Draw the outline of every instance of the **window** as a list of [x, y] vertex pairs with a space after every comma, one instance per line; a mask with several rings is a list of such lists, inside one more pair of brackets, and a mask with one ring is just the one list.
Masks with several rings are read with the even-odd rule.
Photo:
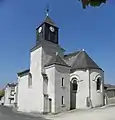
[[97, 80], [97, 90], [100, 90], [101, 86], [101, 79], [99, 77]]
[[62, 78], [62, 86], [64, 86], [64, 78]]
[[28, 87], [31, 87], [32, 85], [32, 75], [33, 74], [29, 73], [28, 80]]
[[78, 87], [77, 81], [75, 80], [73, 80], [73, 90], [76, 91], [77, 91]]
[[10, 95], [13, 96], [14, 96], [15, 91], [13, 90], [11, 90]]
[[62, 103], [60, 104], [64, 105], [64, 96], [62, 96]]

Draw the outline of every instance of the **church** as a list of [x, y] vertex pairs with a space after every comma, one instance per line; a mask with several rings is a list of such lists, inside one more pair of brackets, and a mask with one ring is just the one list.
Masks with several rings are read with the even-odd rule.
[[46, 15], [45, 19], [36, 29], [36, 41], [35, 45], [30, 51], [30, 68], [18, 73], [17, 72], [18, 78], [18, 82], [17, 105], [17, 110], [19, 111], [26, 112], [47, 113], [58, 113], [74, 109], [85, 109], [102, 106], [105, 104], [104, 101], [104, 72], [94, 61], [86, 52], [84, 49], [67, 54], [64, 53], [65, 51], [59, 44], [58, 38], [59, 34], [58, 35], [59, 28], [58, 27], [49, 16], [50, 15]]

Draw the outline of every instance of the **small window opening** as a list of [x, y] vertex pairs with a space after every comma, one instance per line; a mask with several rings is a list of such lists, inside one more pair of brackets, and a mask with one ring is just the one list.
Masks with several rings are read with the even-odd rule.
[[28, 87], [31, 87], [32, 85], [32, 75], [33, 74], [29, 73], [28, 80]]
[[101, 86], [101, 79], [99, 77], [97, 80], [97, 90], [100, 90]]
[[62, 78], [62, 86], [64, 86], [64, 78]]
[[77, 81], [75, 79], [73, 82], [73, 90], [76, 91], [77, 91], [78, 87]]
[[64, 105], [64, 96], [62, 96], [62, 105]]

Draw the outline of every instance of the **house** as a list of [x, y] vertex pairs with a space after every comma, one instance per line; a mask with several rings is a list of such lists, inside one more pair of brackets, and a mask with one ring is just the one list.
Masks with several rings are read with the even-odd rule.
[[17, 96], [18, 104], [17, 102], [18, 111], [28, 112], [49, 113], [57, 113], [70, 110], [71, 109], [83, 109], [95, 107], [104, 105], [104, 72], [94, 61], [86, 52], [85, 50], [79, 50], [79, 51], [67, 54], [63, 53], [66, 51], [59, 45], [59, 37], [58, 32], [59, 34], [59, 29], [58, 27], [48, 15], [47, 15], [45, 19], [36, 29], [36, 43], [34, 47], [30, 50], [30, 68], [17, 73], [18, 77], [18, 98]]
[[4, 105], [4, 96], [1, 98], [0, 105]]
[[107, 84], [104, 85], [105, 94], [105, 98], [106, 104], [115, 104], [115, 85]]
[[4, 103], [4, 90], [2, 90], [4, 89], [0, 90], [0, 105], [3, 105]]
[[17, 101], [17, 83], [8, 83], [5, 88], [4, 90], [5, 92], [3, 99], [4, 99], [4, 105], [7, 106], [15, 106]]

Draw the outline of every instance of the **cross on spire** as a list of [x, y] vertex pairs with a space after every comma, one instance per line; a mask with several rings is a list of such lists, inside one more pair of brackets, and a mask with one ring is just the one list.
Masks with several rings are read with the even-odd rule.
[[49, 16], [49, 4], [47, 4], [46, 11], [46, 16]]

